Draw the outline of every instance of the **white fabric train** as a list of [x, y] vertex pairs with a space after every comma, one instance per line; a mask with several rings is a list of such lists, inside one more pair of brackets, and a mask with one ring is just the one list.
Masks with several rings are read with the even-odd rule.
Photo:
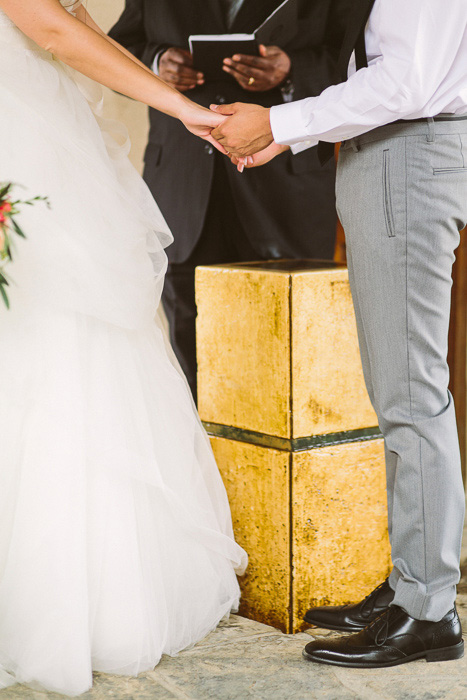
[[96, 120], [92, 110], [101, 100], [98, 87], [35, 46], [0, 12], [0, 179], [23, 184], [20, 196], [48, 195], [52, 208], [39, 204], [24, 211], [19, 220], [28, 238], [18, 243], [9, 272], [14, 282], [10, 289], [11, 311], [0, 310], [0, 686], [25, 681], [72, 696], [86, 691], [92, 683], [92, 669], [132, 675], [155, 666], [163, 653], [174, 654], [202, 638], [239, 603], [239, 589], [234, 571], [243, 572], [247, 556], [234, 541], [228, 502], [208, 441], [192, 403], [189, 391], [159, 324], [154, 322], [166, 267], [165, 247], [173, 240], [164, 219], [146, 187], [126, 158], [127, 141], [122, 127]]

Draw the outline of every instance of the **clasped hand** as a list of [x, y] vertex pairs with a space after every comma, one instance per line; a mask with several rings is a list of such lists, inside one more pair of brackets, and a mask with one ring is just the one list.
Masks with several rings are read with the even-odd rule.
[[183, 97], [182, 101], [183, 109], [180, 117], [186, 128], [195, 135], [209, 142], [224, 154], [229, 156], [237, 165], [237, 159], [243, 159], [246, 165], [246, 158], [263, 151], [272, 145], [275, 145], [269, 122], [269, 110], [256, 105], [237, 103], [232, 105], [212, 106], [210, 111]]
[[[285, 149], [275, 145], [269, 121], [269, 110], [257, 105], [237, 103], [230, 105], [211, 105], [211, 110], [224, 119], [209, 122], [204, 114], [202, 128], [193, 124], [185, 124], [190, 131], [210, 142], [222, 152], [227, 154], [236, 165], [244, 165], [248, 167], [266, 162]], [[290, 73], [291, 61], [287, 54], [279, 48], [260, 46], [260, 56], [236, 55], [224, 61], [224, 71], [232, 75], [244, 90], [263, 92], [273, 89], [282, 83]], [[204, 75], [194, 69], [191, 54], [185, 50], [172, 48], [164, 52], [160, 58], [159, 69], [160, 77], [182, 93], [204, 84]], [[263, 155], [252, 160], [251, 156], [259, 153]]]
[[238, 158], [244, 158], [255, 154], [271, 145], [274, 141], [270, 125], [269, 110], [257, 105], [235, 103], [231, 105], [211, 105], [211, 109], [217, 113], [228, 117], [212, 131], [212, 137], [221, 144], [228, 154]]
[[226, 116], [225, 120], [211, 132], [211, 137], [220, 144], [229, 156], [233, 164], [242, 172], [244, 167], [251, 168], [266, 164], [275, 157], [289, 148], [275, 143], [270, 124], [270, 110], [257, 105], [236, 103], [232, 105], [211, 105], [211, 109], [217, 113]]

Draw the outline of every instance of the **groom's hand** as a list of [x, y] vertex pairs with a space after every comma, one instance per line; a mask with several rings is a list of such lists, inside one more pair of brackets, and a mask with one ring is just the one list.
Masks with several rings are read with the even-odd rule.
[[251, 156], [265, 149], [274, 141], [270, 123], [270, 110], [257, 105], [235, 103], [231, 105], [211, 105], [211, 110], [229, 117], [219, 126], [213, 130], [212, 135], [225, 149], [230, 154], [237, 157]]

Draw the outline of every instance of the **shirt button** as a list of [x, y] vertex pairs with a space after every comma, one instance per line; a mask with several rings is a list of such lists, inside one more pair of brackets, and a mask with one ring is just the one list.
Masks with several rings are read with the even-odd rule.
[[217, 95], [215, 98], [215, 103], [218, 104], [224, 104], [226, 103], [226, 99], [225, 97], [221, 95]]
[[204, 147], [205, 153], [208, 155], [212, 155], [214, 152], [214, 148], [212, 145], [208, 144], [207, 143]]

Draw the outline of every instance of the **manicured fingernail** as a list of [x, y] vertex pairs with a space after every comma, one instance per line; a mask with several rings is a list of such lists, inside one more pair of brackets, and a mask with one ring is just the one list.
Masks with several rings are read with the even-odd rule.
[[229, 58], [225, 58], [224, 60], [224, 64], [228, 65], [232, 65], [232, 60]]
[[240, 55], [234, 55], [233, 58], [234, 61], [239, 61], [240, 59]]
[[204, 84], [205, 80], [204, 82], [204, 79], [199, 80], [197, 81], [198, 83], [198, 85], [200, 85]]
[[204, 78], [204, 74], [200, 72], [198, 73], [197, 74], [197, 78], [200, 80]]
[[226, 72], [230, 73], [231, 72], [229, 68], [227, 66], [223, 66], [223, 70]]

